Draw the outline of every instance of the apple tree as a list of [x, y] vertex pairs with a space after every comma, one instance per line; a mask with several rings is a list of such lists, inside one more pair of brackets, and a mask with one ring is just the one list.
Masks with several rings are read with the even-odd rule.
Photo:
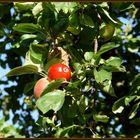
[[[104, 2], [92, 3], [94, 2], [38, 2], [17, 2], [13, 3], [0, 3], [0, 19], [0, 52], [1, 54], [0, 65], [2, 69], [8, 69], [6, 76], [0, 80], [2, 86], [0, 98], [0, 110], [4, 117], [5, 121], [11, 119], [13, 126], [19, 129], [14, 131], [17, 133], [17, 136], [30, 137], [52, 137], [56, 138], [65, 137], [103, 138], [110, 137], [139, 137], [140, 133], [139, 124], [140, 126], [140, 73], [140, 55], [139, 51], [140, 41], [140, 14], [140, 4], [132, 2], [123, 3], [123, 2], [116, 3]], [[15, 135], [7, 135], [0, 128], [0, 132], [6, 137], [11, 137]]]

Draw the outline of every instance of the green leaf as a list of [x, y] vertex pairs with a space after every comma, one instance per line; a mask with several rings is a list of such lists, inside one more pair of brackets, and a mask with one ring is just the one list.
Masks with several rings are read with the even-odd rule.
[[17, 9], [19, 11], [25, 11], [29, 10], [33, 8], [34, 4], [33, 2], [16, 2], [14, 3], [15, 9]]
[[62, 61], [61, 59], [57, 58], [53, 57], [55, 58], [53, 58], [46, 63], [44, 67], [44, 70], [47, 71], [49, 70], [47, 69], [49, 69], [51, 65], [59, 63], [63, 62]]
[[36, 82], [34, 81], [32, 82], [28, 82], [25, 86], [23, 92], [26, 94], [33, 89], [34, 86]]
[[119, 67], [121, 65], [122, 61], [119, 57], [115, 57], [111, 56], [110, 58], [105, 61], [105, 63], [106, 65], [117, 66]]
[[80, 99], [77, 103], [80, 111], [82, 113], [86, 112], [85, 111], [88, 106], [88, 98], [83, 95], [82, 95]]
[[[43, 11], [47, 12], [45, 13], [49, 12], [57, 12], [54, 4], [52, 3], [47, 3], [43, 2], [42, 7], [43, 7]], [[48, 13], [47, 17], [48, 16], [49, 16], [50, 13]], [[51, 14], [52, 14], [53, 13], [51, 13]]]
[[133, 80], [131, 81], [130, 86], [131, 84], [130, 94], [139, 94], [140, 90], [140, 83], [139, 85], [140, 81], [140, 74], [138, 73], [139, 74], [135, 75]]
[[3, 128], [2, 132], [4, 133], [4, 137], [6, 138], [12, 136], [16, 136], [18, 134], [16, 129], [11, 125], [8, 126]]
[[112, 3], [112, 8], [115, 9], [119, 10], [121, 12], [125, 12], [131, 9], [134, 9], [135, 7], [134, 3], [132, 2], [133, 3], [129, 3], [129, 2], [124, 4], [123, 2], [118, 2], [116, 3]]
[[66, 88], [66, 90], [75, 96], [81, 96], [82, 94], [79, 88], [78, 88], [80, 84], [80, 81], [75, 81], [77, 82], [69, 82], [69, 83]]
[[73, 66], [76, 72], [77, 70], [77, 72], [82, 69], [82, 65], [79, 63], [77, 62], [73, 64]]
[[25, 34], [21, 36], [21, 41], [29, 39], [33, 39], [37, 38], [37, 35], [29, 34]]
[[63, 105], [65, 96], [65, 92], [64, 92], [60, 90], [56, 90], [51, 92], [50, 92], [46, 94], [43, 96], [42, 96], [37, 100], [36, 105], [43, 114], [47, 113], [49, 110], [54, 110], [55, 112], [59, 110], [60, 110]]
[[122, 66], [115, 66], [111, 65], [113, 66], [109, 65], [102, 65], [101, 67], [106, 70], [112, 72], [126, 72], [126, 71], [125, 67], [121, 65]]
[[103, 88], [102, 88], [104, 92], [108, 93], [110, 95], [115, 97], [116, 96], [115, 93], [114, 89], [111, 83], [111, 80], [107, 81], [106, 80], [103, 84]]
[[111, 80], [112, 78], [112, 73], [107, 71], [103, 69], [102, 69], [98, 71], [95, 69], [94, 68], [94, 73], [95, 79], [97, 83], [102, 83], [106, 80]]
[[76, 28], [77, 27], [79, 27], [79, 16], [78, 12], [75, 11], [75, 13], [71, 14], [69, 18], [70, 22], [69, 20], [69, 25]]
[[109, 119], [110, 118], [106, 115], [94, 114], [93, 113], [93, 118], [96, 122], [100, 122], [107, 123]]
[[39, 25], [31, 23], [21, 23], [16, 25], [12, 28], [16, 31], [26, 33], [30, 33], [41, 32], [41, 29]]
[[0, 136], [1, 134], [5, 137], [4, 138], [12, 137], [11, 136], [15, 138], [24, 138], [19, 134], [18, 129], [14, 128], [13, 125], [9, 125], [5, 123], [5, 118], [3, 117], [0, 121]]
[[[1, 27], [0, 28], [0, 38], [4, 36], [5, 34], [4, 29], [3, 31], [3, 27]], [[1, 26], [1, 23], [0, 25]]]
[[4, 4], [0, 4], [0, 18], [4, 18], [3, 17], [5, 14], [6, 9], [5, 11], [5, 5]]
[[102, 8], [103, 11], [106, 16], [107, 18], [108, 16], [108, 20], [109, 19], [115, 24], [118, 22], [116, 21], [110, 16], [109, 12]]
[[123, 97], [121, 98], [114, 102], [116, 103], [113, 104], [112, 111], [114, 114], [121, 113], [124, 109], [125, 102], [124, 104], [125, 97]]
[[55, 25], [53, 26], [52, 30], [52, 34], [55, 36], [59, 34], [60, 33], [62, 33], [67, 29], [69, 21], [68, 18], [62, 18], [58, 21], [57, 21]]
[[132, 9], [134, 10], [136, 8], [134, 4], [135, 3], [129, 3], [123, 4], [123, 2], [120, 8], [122, 8], [120, 10], [121, 12], [124, 11]]
[[134, 124], [135, 125], [140, 126], [140, 117], [135, 119], [134, 119], [130, 121], [130, 124]]
[[55, 5], [53, 5], [50, 3], [43, 3], [42, 5], [43, 11], [42, 9], [42, 13], [38, 19], [39, 25], [40, 25], [45, 28], [46, 31], [50, 32], [52, 29], [52, 28], [54, 25], [56, 21], [55, 17], [55, 13], [54, 13], [56, 10], [54, 6]]
[[61, 115], [63, 119], [63, 123], [66, 123], [68, 127], [69, 124], [70, 126], [71, 124], [76, 116], [77, 116], [78, 107], [76, 101], [73, 101], [72, 97], [68, 96], [65, 97], [65, 102], [61, 110]]
[[55, 2], [51, 2], [55, 5], [57, 11], [63, 10], [65, 13], [72, 11], [77, 4], [76, 2], [57, 2], [59, 3]]
[[111, 17], [109, 12], [103, 8], [99, 6], [97, 8], [100, 15], [102, 19], [104, 19], [105, 22], [111, 22], [115, 24], [117, 24], [117, 21], [115, 20]]
[[131, 104], [128, 104], [138, 96], [127, 96], [125, 99], [125, 105], [127, 106]]
[[78, 46], [80, 49], [84, 49], [82, 50], [86, 52], [89, 51], [93, 51], [93, 41], [97, 33], [95, 29], [88, 26], [85, 26], [81, 32], [80, 31], [79, 38]]
[[136, 104], [132, 107], [132, 108], [128, 116], [129, 116], [129, 120], [130, 119], [134, 118], [140, 106], [140, 102]]
[[135, 75], [134, 79], [132, 81], [132, 86], [139, 86], [140, 80], [140, 73], [136, 74], [138, 75]]
[[54, 90], [55, 89], [57, 89], [64, 83], [65, 79], [58, 79], [60, 80], [52, 81], [51, 81], [43, 91], [41, 95], [41, 96], [45, 96], [43, 95]]
[[55, 136], [57, 138], [63, 137], [68, 138], [70, 137], [69, 134], [70, 131], [72, 130], [76, 127], [78, 126], [75, 125], [74, 125], [67, 127], [63, 128], [59, 128], [56, 133]]
[[37, 63], [38, 61], [37, 62], [32, 58], [30, 54], [30, 50], [28, 51], [27, 52], [25, 58], [25, 62], [24, 63], [25, 67], [27, 65], [32, 65], [37, 67], [38, 68], [38, 72], [41, 72], [42, 70], [42, 63], [40, 64], [41, 63]]
[[45, 120], [47, 124], [48, 124], [52, 127], [56, 127], [55, 126], [54, 122], [50, 119], [48, 118], [50, 117], [44, 117]]
[[86, 52], [84, 55], [85, 60], [88, 61], [90, 61], [93, 57], [94, 59], [94, 55], [96, 55], [92, 52]]
[[106, 2], [101, 2], [103, 3], [99, 3], [98, 5], [103, 8], [109, 8], [108, 3]]
[[0, 119], [0, 130], [1, 130], [5, 122], [5, 117], [4, 117]]
[[48, 118], [50, 117], [45, 117], [40, 115], [39, 119], [36, 121], [36, 124], [44, 128], [46, 127], [46, 124], [48, 124], [53, 127], [55, 127], [55, 125], [51, 119]]
[[80, 15], [79, 19], [81, 24], [87, 26], [94, 28], [92, 27], [94, 27], [94, 23], [91, 17], [85, 14], [81, 14], [83, 15]]
[[30, 52], [31, 58], [33, 58], [36, 63], [40, 63], [44, 62], [44, 61], [46, 58], [47, 53], [47, 49], [45, 45], [43, 44], [44, 45], [36, 44], [31, 44], [30, 47]]
[[67, 49], [69, 50], [67, 50], [70, 55], [73, 59], [71, 61], [75, 62], [73, 63], [77, 62], [80, 63], [78, 62], [82, 62], [83, 58], [83, 56], [79, 53], [77, 49], [74, 48], [76, 47], [70, 46], [69, 45]]
[[134, 44], [127, 47], [129, 48], [127, 48], [129, 52], [134, 53], [140, 52], [139, 51], [139, 46], [136, 45], [138, 44], [134, 45]]
[[114, 42], [111, 42], [107, 43], [101, 46], [101, 47], [97, 53], [99, 55], [100, 55], [106, 52], [115, 48], [116, 48], [116, 46]]
[[20, 75], [27, 74], [33, 74], [38, 72], [38, 68], [36, 66], [32, 65], [23, 65], [25, 66], [20, 66], [13, 69], [5, 75], [7, 76], [7, 77]]
[[67, 31], [71, 32], [72, 34], [77, 35], [80, 33], [80, 30], [73, 27], [70, 27], [70, 25], [67, 29]]
[[106, 92], [107, 93], [112, 96], [116, 96], [114, 91], [114, 87], [113, 89], [111, 82], [112, 76], [112, 72], [106, 71], [106, 70], [101, 68], [98, 72], [95, 67], [94, 72], [94, 76], [97, 83], [100, 84], [102, 90]]
[[43, 10], [42, 6], [42, 2], [40, 2], [35, 5], [37, 6], [34, 6], [34, 8], [32, 10], [33, 15], [36, 16]]

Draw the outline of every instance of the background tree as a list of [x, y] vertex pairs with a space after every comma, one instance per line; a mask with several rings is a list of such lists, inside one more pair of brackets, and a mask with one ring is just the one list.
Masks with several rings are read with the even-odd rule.
[[[94, 137], [139, 137], [140, 131], [139, 127], [140, 123], [140, 95], [140, 87], [139, 85], [140, 81], [139, 66], [140, 62], [139, 55], [140, 38], [139, 25], [140, 27], [139, 3], [109, 3], [105, 2], [93, 3], [77, 3], [73, 2], [69, 3], [44, 3], [40, 2], [28, 3], [0, 3], [0, 10], [0, 38], [1, 36], [0, 45], [0, 66], [4, 69], [10, 69], [6, 77], [0, 80], [1, 89], [0, 102], [0, 110], [4, 117], [0, 120], [0, 134], [4, 137]], [[62, 63], [68, 65], [73, 73], [70, 81], [65, 81], [64, 79], [52, 80], [43, 91], [40, 98], [36, 99], [33, 92], [35, 83], [42, 77], [47, 77], [47, 73], [50, 66], [56, 63]], [[13, 126], [9, 127], [3, 127], [4, 122], [11, 119]], [[129, 21], [126, 25], [124, 21]]]

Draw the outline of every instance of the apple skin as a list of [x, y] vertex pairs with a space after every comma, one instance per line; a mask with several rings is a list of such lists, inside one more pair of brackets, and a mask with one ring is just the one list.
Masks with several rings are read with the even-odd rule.
[[46, 78], [42, 78], [40, 79], [36, 82], [36, 83], [34, 87], [34, 96], [37, 98], [39, 98], [41, 95], [43, 91], [47, 86], [49, 83], [49, 82]]
[[59, 63], [52, 65], [48, 70], [48, 78], [51, 80], [57, 80], [63, 78], [65, 78], [67, 81], [70, 80], [71, 76], [71, 72], [70, 68], [66, 65], [64, 64]]
[[99, 32], [100, 38], [103, 39], [101, 40], [105, 42], [110, 40], [113, 36], [115, 31], [115, 26], [111, 24], [106, 24], [104, 27], [103, 26]]

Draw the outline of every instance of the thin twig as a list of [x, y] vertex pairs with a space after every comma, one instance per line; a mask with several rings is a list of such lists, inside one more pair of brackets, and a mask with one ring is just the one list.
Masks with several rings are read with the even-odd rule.
[[52, 122], [54, 123], [57, 118], [56, 113], [55, 111], [52, 118]]

